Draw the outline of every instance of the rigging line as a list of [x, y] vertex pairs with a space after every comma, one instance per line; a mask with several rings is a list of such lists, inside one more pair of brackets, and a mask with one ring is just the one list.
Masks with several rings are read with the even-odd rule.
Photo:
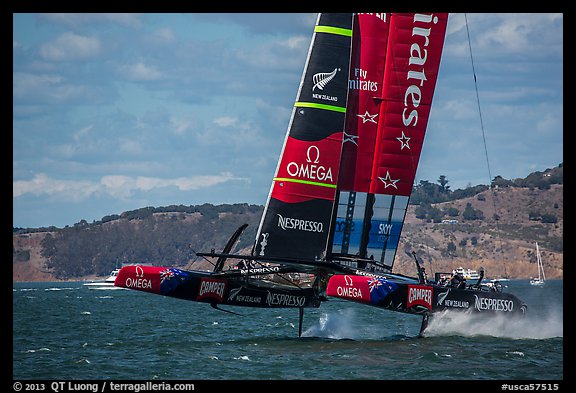
[[215, 267], [216, 266], [215, 263], [214, 263], [208, 259], [204, 256], [202, 255], [198, 255], [198, 253], [193, 249], [191, 248], [193, 247], [189, 247], [192, 252], [197, 256], [199, 256], [208, 262], [213, 266]]
[[[467, 16], [464, 12], [467, 35], [469, 45], [469, 49], [474, 80], [475, 89], [479, 114], [480, 122], [482, 133], [483, 141], [488, 173], [489, 179], [488, 185], [491, 191], [494, 211], [494, 220], [496, 225], [497, 237], [500, 248], [500, 252], [502, 253], [502, 243], [498, 221], [496, 205], [496, 196], [495, 189], [492, 185], [492, 177], [489, 160], [487, 147], [485, 134], [483, 122], [478, 91], [477, 80], [472, 52], [470, 35], [469, 30]], [[507, 275], [506, 266], [503, 258], [503, 262], [505, 275]]]

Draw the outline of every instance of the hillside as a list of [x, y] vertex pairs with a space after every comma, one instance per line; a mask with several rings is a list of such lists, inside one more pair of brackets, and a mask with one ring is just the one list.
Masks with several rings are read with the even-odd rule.
[[[459, 266], [476, 269], [483, 266], [488, 276], [494, 277], [507, 275], [516, 278], [528, 278], [537, 275], [535, 248], [535, 242], [538, 242], [548, 278], [563, 278], [563, 185], [555, 185], [546, 190], [512, 187], [482, 192], [473, 197], [432, 205], [442, 210], [454, 207], [463, 213], [468, 203], [474, 208], [483, 212], [484, 220], [464, 220], [461, 215], [450, 217], [455, 223], [436, 223], [416, 218], [416, 206], [410, 204], [402, 234], [401, 245], [396, 257], [395, 269], [405, 274], [414, 275], [414, 261], [402, 250], [415, 251], [422, 260], [427, 271], [449, 271]], [[534, 215], [530, 216], [531, 211], [557, 216], [557, 223], [546, 223]], [[494, 205], [499, 219], [494, 219]]]
[[[507, 276], [514, 278], [527, 278], [537, 275], [535, 249], [535, 242], [539, 243], [547, 278], [563, 278], [563, 203], [562, 166], [511, 182], [500, 179], [494, 189], [478, 186], [465, 192], [442, 193], [441, 186], [436, 186], [436, 191], [423, 194], [419, 191], [418, 197], [442, 202], [422, 202], [418, 205], [409, 205], [394, 268], [395, 272], [414, 276], [415, 266], [410, 252], [415, 251], [422, 260], [429, 274], [438, 271], [450, 271], [459, 266], [476, 269], [483, 266], [488, 277]], [[157, 208], [148, 207], [105, 217], [101, 220], [90, 224], [83, 220], [71, 227], [61, 228], [13, 229], [13, 281], [45, 281], [94, 279], [105, 276], [115, 267], [124, 263], [148, 263], [210, 269], [209, 263], [195, 256], [195, 251], [221, 250], [237, 227], [244, 223], [250, 224], [237, 247], [248, 254], [264, 207], [242, 204], [216, 206], [205, 204], [198, 206], [172, 206]], [[541, 181], [547, 177], [556, 179], [553, 183]], [[434, 188], [427, 182], [423, 182], [428, 189]]]

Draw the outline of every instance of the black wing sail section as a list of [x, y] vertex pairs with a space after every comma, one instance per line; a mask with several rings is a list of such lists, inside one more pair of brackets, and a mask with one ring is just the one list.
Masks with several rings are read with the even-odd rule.
[[353, 13], [333, 14], [329, 13], [318, 16], [307, 58], [283, 147], [254, 245], [253, 253], [254, 257], [266, 257], [294, 259], [302, 261], [311, 261], [321, 259], [325, 256], [331, 220], [331, 215], [336, 193], [346, 111]]

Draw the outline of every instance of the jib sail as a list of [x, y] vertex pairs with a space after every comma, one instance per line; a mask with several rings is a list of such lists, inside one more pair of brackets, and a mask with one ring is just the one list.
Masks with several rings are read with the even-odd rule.
[[447, 22], [447, 14], [429, 14], [407, 13], [403, 14], [358, 14], [356, 22], [350, 80], [350, 91], [340, 180], [332, 251], [333, 255], [348, 255], [373, 260], [374, 270], [391, 271], [422, 147], [440, 62]]
[[347, 98], [353, 15], [349, 13], [339, 14], [319, 14], [317, 21], [283, 147], [254, 245], [253, 256], [270, 257], [304, 260], [315, 260], [324, 257], [330, 229], [331, 217], [338, 180]]

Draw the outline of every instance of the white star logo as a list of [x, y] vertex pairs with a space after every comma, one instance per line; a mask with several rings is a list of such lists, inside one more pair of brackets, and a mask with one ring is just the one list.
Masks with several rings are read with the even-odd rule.
[[401, 150], [405, 148], [405, 147], [409, 149], [410, 149], [409, 143], [408, 143], [411, 138], [410, 138], [406, 136], [402, 130], [402, 135], [403, 136], [395, 138], [401, 143]]
[[367, 110], [364, 115], [357, 114], [357, 116], [362, 118], [363, 119], [363, 123], [361, 124], [367, 123], [365, 122], [369, 121], [373, 123], [376, 124], [378, 123], [374, 120], [377, 115], [378, 117], [378, 114], [372, 115], [369, 114]]
[[379, 177], [379, 178], [384, 184], [385, 188], [387, 188], [390, 186], [395, 187], [393, 188], [397, 189], [396, 183], [401, 179], [392, 180], [390, 176], [389, 172], [388, 170], [385, 178]]
[[358, 136], [356, 135], [346, 134], [348, 133], [344, 132], [344, 139], [343, 143], [350, 142], [351, 142], [357, 146], [358, 146], [357, 141]]

